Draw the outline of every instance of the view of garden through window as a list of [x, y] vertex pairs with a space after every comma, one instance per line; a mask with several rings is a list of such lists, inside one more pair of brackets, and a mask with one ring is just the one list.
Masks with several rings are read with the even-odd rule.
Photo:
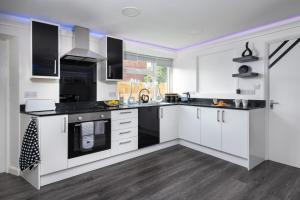
[[169, 88], [169, 67], [163, 66], [159, 66], [155, 61], [143, 60], [135, 59], [137, 60], [130, 59], [126, 59], [126, 56], [123, 62], [124, 72], [123, 77], [123, 81], [119, 81], [117, 86], [118, 92], [120, 97], [124, 97], [125, 102], [129, 98], [130, 94], [135, 99], [133, 100], [138, 101], [138, 94], [141, 89], [145, 88], [149, 89], [150, 93], [150, 100], [158, 100], [159, 98], [164, 96], [164, 94], [168, 92]]

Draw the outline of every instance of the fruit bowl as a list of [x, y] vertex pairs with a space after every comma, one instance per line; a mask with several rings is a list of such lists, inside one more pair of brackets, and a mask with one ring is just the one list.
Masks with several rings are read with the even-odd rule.
[[120, 101], [118, 100], [106, 100], [108, 101], [104, 101], [105, 105], [109, 106], [110, 107], [115, 107], [120, 105]]

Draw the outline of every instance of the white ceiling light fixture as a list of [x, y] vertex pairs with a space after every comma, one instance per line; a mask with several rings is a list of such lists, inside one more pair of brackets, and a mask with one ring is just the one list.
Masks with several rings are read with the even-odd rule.
[[131, 17], [138, 17], [136, 16], [140, 15], [140, 10], [138, 8], [134, 7], [123, 7], [121, 11], [124, 16]]

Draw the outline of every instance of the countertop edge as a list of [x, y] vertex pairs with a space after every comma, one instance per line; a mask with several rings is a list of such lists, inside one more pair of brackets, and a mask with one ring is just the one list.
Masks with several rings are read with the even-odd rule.
[[106, 109], [90, 110], [67, 111], [53, 111], [53, 113], [42, 113], [45, 112], [52, 112], [50, 111], [41, 111], [40, 114], [36, 112], [30, 112], [20, 111], [21, 114], [25, 114], [30, 115], [37, 117], [42, 117], [60, 115], [67, 115], [84, 113], [99, 112], [106, 112], [122, 110], [131, 109], [137, 109], [143, 107], [156, 107], [173, 106], [177, 105], [182, 106], [186, 106], [203, 107], [210, 108], [223, 109], [227, 109], [245, 111], [249, 111], [259, 109], [263, 109], [266, 107], [254, 107], [244, 108], [240, 107], [238, 108], [231, 106], [233, 107], [221, 107], [210, 105], [198, 105], [190, 103], [169, 103], [171, 104], [151, 105], [142, 105], [130, 107], [111, 107]]

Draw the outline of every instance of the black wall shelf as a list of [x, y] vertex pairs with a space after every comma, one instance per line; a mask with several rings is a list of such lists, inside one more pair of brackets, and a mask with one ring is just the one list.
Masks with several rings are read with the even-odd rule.
[[259, 75], [259, 73], [251, 72], [249, 73], [236, 74], [232, 74], [232, 77], [245, 78], [249, 78], [258, 77]]
[[258, 61], [260, 59], [258, 57], [254, 56], [245, 56], [243, 57], [235, 58], [234, 57], [233, 62], [243, 63], [248, 62]]

